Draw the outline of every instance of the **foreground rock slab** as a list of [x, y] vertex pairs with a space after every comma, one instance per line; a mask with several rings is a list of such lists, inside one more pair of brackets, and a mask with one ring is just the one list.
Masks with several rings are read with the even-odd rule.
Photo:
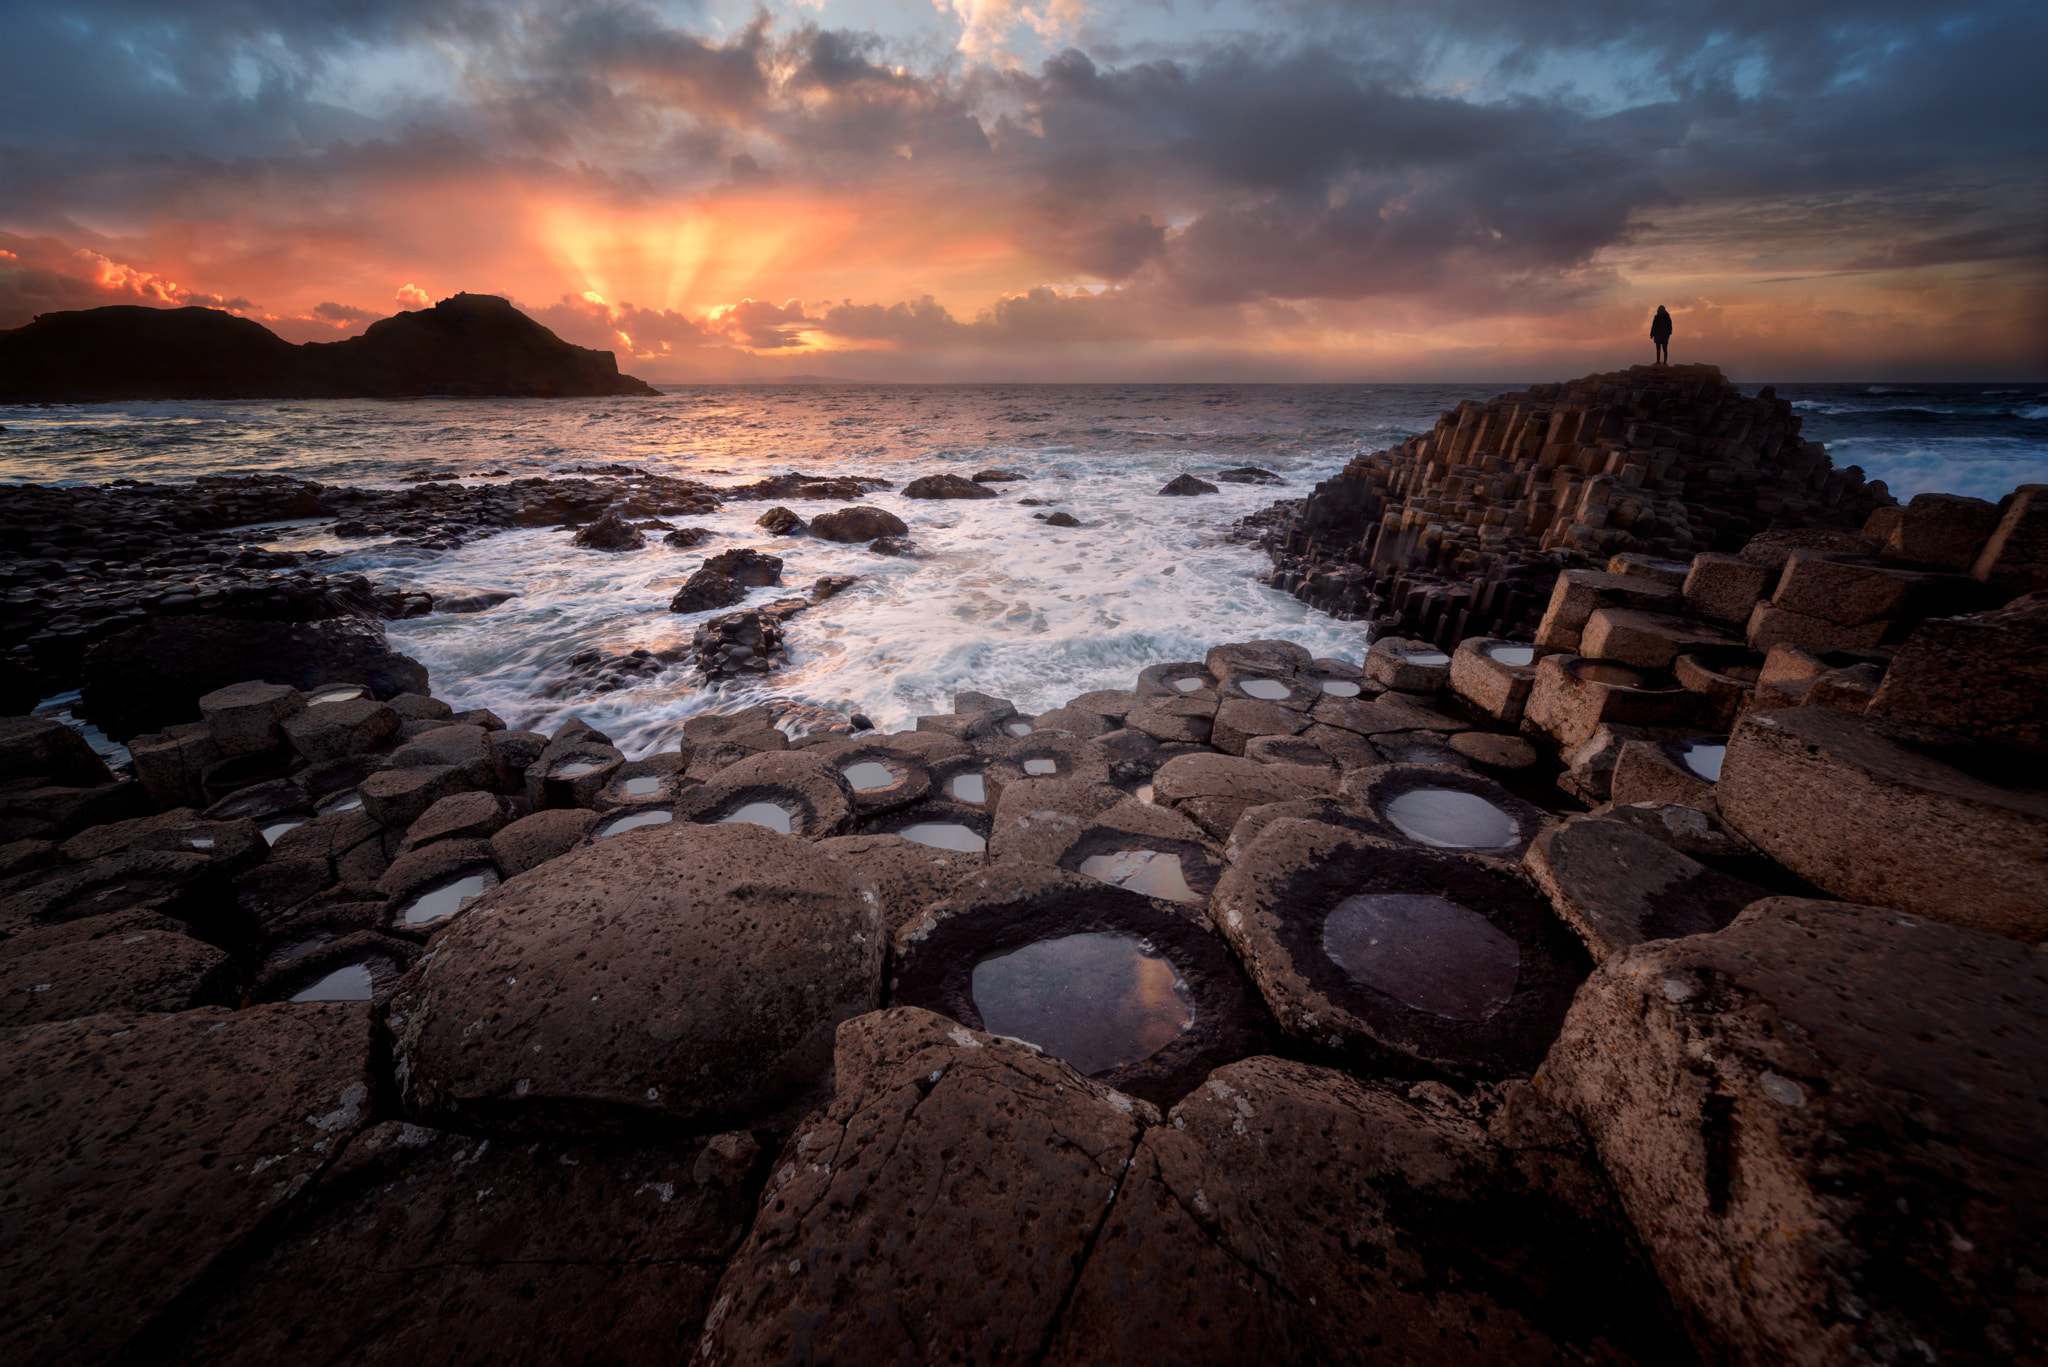
[[2048, 1345], [2048, 1298], [2037, 1271], [2048, 1257], [2048, 1157], [2039, 1122], [2048, 1094], [2038, 1060], [2048, 1056], [2048, 960], [2014, 940], [1868, 907], [1780, 898], [1756, 903], [1723, 932], [1645, 945], [1607, 961], [1583, 989], [1537, 1082], [1583, 1122], [1674, 1299], [1716, 1361], [1810, 1364], [2035, 1360]]
[[828, 1109], [805, 1123], [774, 1164], [758, 1220], [719, 1287], [697, 1358], [706, 1364], [972, 1362], [992, 1366], [1040, 1361], [1049, 1333], [1153, 1111], [1016, 1042], [972, 1031], [927, 1011], [898, 1007], [841, 1025], [836, 1052], [836, 1094]]
[[1346, 1364], [1687, 1363], [1689, 1347], [1576, 1127], [1519, 1081], [1465, 1098], [1438, 1084], [1377, 1084], [1301, 1063], [1261, 1056], [1220, 1069], [1172, 1112], [1171, 1123], [1148, 1130], [1084, 1269], [1046, 1362], [1065, 1365], [1240, 1362]]
[[745, 1132], [687, 1144], [648, 1148], [582, 1143], [509, 1143], [386, 1121], [356, 1139], [274, 1244], [195, 1324], [168, 1361], [221, 1367], [363, 1363], [550, 1364], [569, 1362], [681, 1362], [693, 1348], [718, 1276], [752, 1216], [743, 1181], [758, 1148]]
[[0, 1359], [15, 1363], [106, 1362], [122, 1354], [153, 1361], [157, 1319], [294, 1202], [366, 1120], [370, 1096], [371, 1030], [367, 1004], [269, 1005], [237, 1013], [215, 1008], [164, 1016], [98, 1016], [7, 1031], [0, 1039], [0, 1282], [9, 1288], [0, 1325]]
[[461, 912], [395, 993], [390, 1014], [404, 1102], [417, 1116], [531, 1131], [570, 1133], [713, 1127], [724, 1117], [748, 1118], [772, 1109], [824, 1072], [838, 1022], [873, 1008], [879, 991], [884, 940], [879, 909], [845, 866], [759, 826], [673, 823], [633, 831], [572, 852], [505, 883]]

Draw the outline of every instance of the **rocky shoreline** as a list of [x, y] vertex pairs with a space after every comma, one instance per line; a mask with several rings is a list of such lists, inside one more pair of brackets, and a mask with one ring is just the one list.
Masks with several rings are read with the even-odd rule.
[[[1576, 382], [1624, 414], [1653, 399], [1667, 431], [1540, 442], [1524, 395], [1454, 418], [1449, 449], [1368, 456], [1273, 526], [1278, 574], [1299, 559], [1382, 627], [1359, 665], [1269, 640], [1226, 644], [1035, 716], [978, 692], [896, 734], [761, 708], [688, 720], [675, 747], [634, 761], [580, 720], [541, 736], [433, 699], [423, 670], [382, 643], [375, 588], [251, 561], [154, 600], [78, 653], [210, 630], [212, 678], [95, 700], [131, 725], [132, 776], [112, 774], [73, 729], [43, 717], [0, 719], [0, 1209], [7, 1212], [0, 1346], [20, 1361], [899, 1362], [1996, 1362], [2043, 1355], [2048, 1022], [2048, 486], [2025, 486], [1999, 505], [1925, 495], [1908, 505], [1812, 466], [1790, 430], [1685, 429], [1665, 390], [1703, 376]], [[577, 519], [605, 543], [716, 491], [604, 476], [357, 497], [287, 481], [9, 493], [16, 528], [102, 528], [94, 549], [150, 537], [188, 499], [215, 522], [117, 564], [153, 593], [255, 522], [324, 515], [431, 539]], [[1673, 491], [1611, 531], [1589, 512], [1676, 470], [1629, 475], [1639, 448], [1761, 472], [1681, 545]], [[233, 617], [233, 587], [256, 589], [301, 617]], [[69, 532], [7, 566], [78, 563]], [[769, 502], [820, 481], [795, 474], [751, 492]], [[768, 572], [753, 551], [720, 562], [729, 578]], [[704, 656], [743, 668], [734, 636]]]

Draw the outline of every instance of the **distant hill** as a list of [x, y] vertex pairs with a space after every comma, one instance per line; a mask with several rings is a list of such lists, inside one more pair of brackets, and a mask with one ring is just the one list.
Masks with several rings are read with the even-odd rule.
[[152, 399], [391, 398], [443, 395], [470, 397], [570, 397], [659, 394], [651, 386], [618, 371], [614, 354], [571, 345], [497, 296], [458, 294], [429, 309], [404, 312], [372, 324], [360, 337], [329, 343], [290, 344], [254, 321], [206, 308], [155, 309], [128, 305], [43, 314], [24, 327], [0, 331], [0, 399], [15, 402], [97, 402]]

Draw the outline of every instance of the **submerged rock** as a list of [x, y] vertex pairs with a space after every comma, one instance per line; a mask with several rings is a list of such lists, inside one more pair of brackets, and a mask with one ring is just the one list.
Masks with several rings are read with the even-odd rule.
[[948, 473], [921, 477], [908, 483], [902, 491], [904, 497], [922, 499], [992, 499], [998, 497], [996, 492], [966, 478]]
[[1187, 473], [1183, 473], [1170, 481], [1157, 492], [1161, 495], [1176, 496], [1187, 496], [1220, 493], [1217, 486]]
[[607, 552], [620, 552], [641, 549], [646, 545], [645, 535], [614, 512], [607, 512], [602, 518], [577, 532], [571, 541], [576, 547]]

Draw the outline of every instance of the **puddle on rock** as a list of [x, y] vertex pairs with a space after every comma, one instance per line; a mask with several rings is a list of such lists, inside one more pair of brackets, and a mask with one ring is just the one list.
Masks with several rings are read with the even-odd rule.
[[1725, 742], [1697, 742], [1685, 742], [1679, 748], [1679, 757], [1687, 768], [1700, 778], [1710, 783], [1718, 783], [1726, 748]]
[[1005, 724], [1005, 730], [1013, 737], [1023, 737], [1032, 734], [1033, 728], [1030, 723], [1021, 721], [1013, 721]]
[[1278, 680], [1266, 678], [1257, 678], [1239, 681], [1240, 690], [1251, 697], [1271, 701], [1283, 700], [1291, 696], [1292, 690], [1288, 685]]
[[1513, 817], [1488, 800], [1475, 794], [1449, 788], [1421, 788], [1400, 794], [1385, 805], [1381, 814], [1407, 837], [1427, 845], [1449, 848], [1493, 849], [1513, 844], [1519, 834]]
[[358, 963], [345, 966], [332, 972], [288, 1000], [297, 1003], [332, 1001], [370, 1001], [373, 996], [373, 983], [370, 971], [366, 965]]
[[983, 803], [986, 799], [986, 788], [983, 775], [979, 773], [958, 775], [949, 782], [949, 790], [954, 798], [961, 801], [973, 803]]
[[399, 918], [404, 924], [415, 925], [433, 922], [455, 914], [476, 897], [498, 884], [499, 878], [494, 870], [478, 870], [437, 888], [421, 894], [406, 905]]
[[625, 780], [621, 787], [624, 795], [635, 797], [653, 795], [660, 790], [662, 779], [657, 775], [635, 777]]
[[368, 691], [360, 685], [345, 685], [323, 688], [309, 695], [306, 700], [309, 705], [349, 701], [364, 697]]
[[575, 778], [595, 772], [604, 766], [600, 761], [576, 760], [561, 765], [553, 771], [552, 777], [559, 779]]
[[1078, 871], [1089, 877], [1147, 896], [1182, 902], [1198, 902], [1204, 899], [1186, 881], [1179, 854], [1149, 850], [1126, 850], [1108, 854], [1091, 856], [1083, 860]]
[[1361, 690], [1359, 684], [1353, 681], [1326, 679], [1321, 682], [1322, 691], [1328, 695], [1348, 698], [1359, 697]]
[[1143, 939], [1106, 932], [1089, 932], [1042, 941], [980, 963], [973, 970], [970, 992], [988, 1032], [1025, 1040], [1089, 1075], [1152, 1056], [1191, 1026], [1195, 1015], [1185, 985], [1170, 963]]
[[260, 834], [266, 843], [272, 844], [284, 834], [305, 824], [306, 818], [292, 818], [270, 824], [260, 828]]
[[277, 960], [280, 964], [294, 961], [332, 941], [336, 936], [326, 933], [322, 933], [286, 946], [278, 952]]
[[317, 806], [318, 815], [329, 816], [361, 810], [364, 801], [356, 790], [349, 790], [328, 798]]
[[1449, 663], [1449, 656], [1443, 652], [1426, 650], [1408, 653], [1401, 657], [1407, 663], [1420, 666], [1435, 666]]
[[187, 837], [184, 843], [190, 848], [196, 851], [211, 851], [215, 846], [215, 840], [211, 837]]
[[898, 780], [898, 776], [887, 765], [874, 761], [864, 761], [848, 767], [842, 772], [854, 791], [873, 791], [893, 786]]
[[1323, 929], [1323, 949], [1354, 981], [1388, 995], [1416, 1010], [1454, 1020], [1483, 1021], [1497, 1013], [1511, 998], [1518, 980], [1520, 955], [1517, 943], [1477, 912], [1439, 896], [1424, 894], [1372, 894], [1345, 898], [1326, 918]]
[[1525, 645], [1502, 645], [1489, 648], [1486, 653], [1492, 659], [1507, 666], [1516, 667], [1526, 666], [1534, 663], [1535, 647]]
[[648, 811], [634, 813], [617, 818], [598, 831], [598, 839], [607, 838], [647, 826], [667, 823], [673, 820], [673, 813], [666, 811]]
[[982, 836], [967, 826], [957, 823], [918, 823], [896, 832], [906, 840], [933, 847], [962, 852], [980, 853], [986, 850], [986, 841]]
[[1148, 783], [1139, 786], [1135, 793], [1137, 799], [1148, 804], [1155, 804], [1155, 788], [1153, 784]]
[[788, 810], [776, 804], [767, 802], [755, 802], [744, 805], [720, 820], [717, 824], [747, 823], [760, 825], [783, 834], [790, 834], [793, 830], [793, 820]]
[[1058, 771], [1058, 764], [1053, 759], [1035, 758], [1025, 760], [1022, 767], [1025, 774], [1032, 776], [1044, 776], [1053, 774]]
[[1189, 693], [1198, 690], [1205, 686], [1205, 681], [1196, 677], [1184, 677], [1172, 681], [1172, 685], [1178, 692]]

